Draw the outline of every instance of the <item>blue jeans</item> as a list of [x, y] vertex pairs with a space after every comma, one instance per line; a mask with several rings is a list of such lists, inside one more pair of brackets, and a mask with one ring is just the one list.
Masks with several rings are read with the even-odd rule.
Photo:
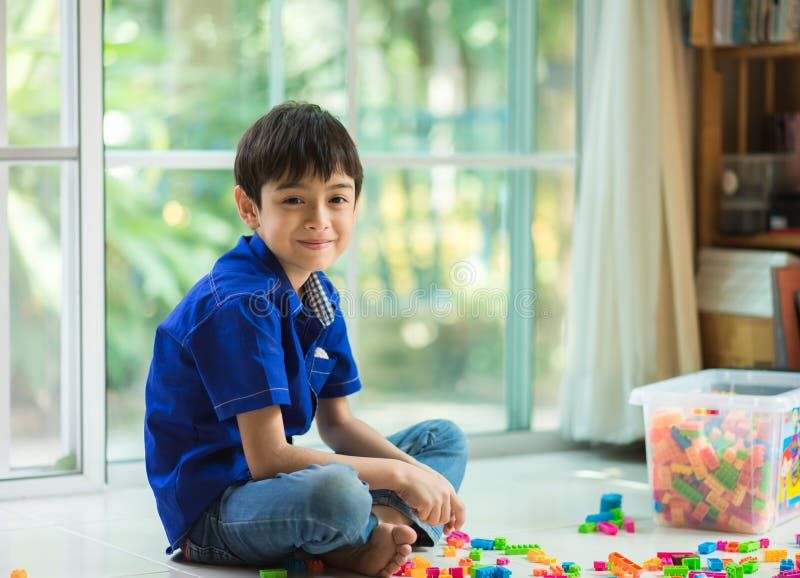
[[[386, 505], [401, 511], [413, 521], [418, 537], [417, 546], [432, 546], [440, 539], [443, 526], [434, 527], [420, 521], [405, 502], [391, 490], [370, 490], [351, 467], [333, 462], [324, 466], [313, 465], [303, 470], [259, 481], [250, 480], [232, 485], [212, 504], [192, 527], [182, 548], [184, 557], [190, 561], [215, 564], [258, 565], [283, 562], [286, 558], [299, 554], [315, 555], [364, 544], [378, 522], [371, 510], [373, 505]], [[449, 420], [428, 420], [386, 438], [400, 449], [442, 474], [458, 491], [465, 471], [467, 455], [466, 439], [460, 428]]]

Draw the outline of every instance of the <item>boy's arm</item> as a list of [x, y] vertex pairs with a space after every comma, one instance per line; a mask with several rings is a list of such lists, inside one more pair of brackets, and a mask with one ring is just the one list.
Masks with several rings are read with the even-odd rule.
[[[434, 475], [408, 463], [389, 458], [340, 455], [292, 445], [286, 442], [282, 416], [279, 405], [270, 406], [236, 415], [245, 455], [252, 477], [257, 480], [275, 477], [279, 473], [289, 473], [304, 469], [313, 464], [341, 463], [351, 466], [359, 473], [359, 477], [374, 489], [392, 489], [416, 509], [421, 520], [432, 525], [448, 524], [451, 520], [450, 497], [446, 488]], [[448, 486], [447, 480], [439, 476]]]
[[[353, 416], [346, 397], [337, 397], [333, 398], [320, 398], [316, 418], [319, 432], [324, 442], [336, 452], [348, 456], [361, 456], [382, 459], [388, 458], [409, 464], [424, 471], [423, 476], [435, 478], [437, 485], [446, 486], [451, 516], [444, 523], [449, 527], [445, 530], [461, 529], [465, 518], [465, 506], [448, 480], [431, 468], [401, 450], [367, 424]], [[396, 488], [392, 488], [411, 505], [414, 498], [409, 498], [409, 492], [398, 491]]]

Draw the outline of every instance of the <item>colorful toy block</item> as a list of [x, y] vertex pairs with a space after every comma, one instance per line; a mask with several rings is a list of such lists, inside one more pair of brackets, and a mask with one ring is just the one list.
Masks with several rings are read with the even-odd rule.
[[428, 569], [426, 568], [419, 567], [415, 567], [411, 570], [410, 574], [411, 578], [426, 578], [427, 574], [426, 570]]
[[286, 568], [273, 568], [271, 569], [263, 569], [259, 571], [259, 578], [287, 578], [288, 573]]
[[440, 574], [440, 567], [430, 566], [425, 569], [426, 573], [426, 578], [438, 578]]
[[597, 529], [603, 533], [609, 535], [616, 535], [620, 529], [617, 526], [609, 522], [599, 522], [597, 525]]
[[795, 569], [795, 565], [793, 561], [791, 559], [787, 558], [781, 560], [779, 570], [782, 571], [792, 570]]
[[452, 546], [445, 546], [443, 549], [443, 556], [446, 557], [455, 557], [456, 555], [456, 548]]
[[656, 557], [648, 559], [641, 564], [645, 571], [660, 571], [662, 567], [662, 563], [660, 559]]
[[496, 565], [499, 566], [505, 566], [509, 565], [510, 561], [509, 558], [505, 557], [500, 557], [496, 559]]
[[481, 554], [482, 550], [479, 548], [472, 548], [469, 553], [468, 556], [471, 560], [476, 561], [480, 561], [481, 559]]
[[463, 567], [469, 567], [473, 564], [473, 560], [472, 559], [467, 557], [468, 558], [462, 558], [458, 560], [459, 567], [465, 568]]
[[630, 533], [634, 533], [635, 531], [635, 524], [634, 520], [630, 517], [624, 517], [623, 520], [623, 526], [626, 532]]
[[538, 549], [540, 548], [538, 544], [513, 544], [511, 545], [507, 545], [505, 549], [505, 555], [526, 555], [529, 549]]
[[770, 543], [770, 539], [765, 537], [759, 540], [760, 547], [763, 548], [769, 548]]
[[586, 522], [579, 525], [578, 529], [579, 533], [594, 533], [597, 529], [597, 524], [593, 522]]
[[743, 578], [743, 573], [744, 575], [743, 568], [739, 564], [735, 562], [731, 562], [725, 566], [725, 570], [728, 578]]
[[704, 542], [699, 544], [697, 549], [699, 554], [708, 554], [716, 551], [717, 547], [717, 543], [708, 541], [710, 542]]
[[683, 565], [668, 565], [661, 567], [665, 577], [666, 576], [680, 576], [685, 578], [688, 576], [689, 568]]
[[746, 560], [741, 565], [743, 574], [752, 574], [758, 571], [759, 566], [759, 562], [756, 560]]
[[504, 550], [507, 546], [507, 539], [504, 537], [496, 537], [493, 541], [493, 548], [491, 549], [498, 550]]
[[483, 539], [477, 538], [473, 538], [470, 542], [472, 548], [479, 548], [485, 550], [492, 550], [494, 546], [494, 540]]
[[724, 570], [724, 566], [722, 560], [718, 558], [707, 558], [706, 562], [708, 570], [712, 571], [719, 572]]
[[317, 574], [324, 572], [324, 564], [322, 560], [313, 558], [311, 559], [305, 560], [306, 569], [308, 573]]
[[455, 567], [449, 568], [449, 572], [451, 576], [451, 578], [463, 578], [464, 572], [464, 571], [463, 567], [459, 566]]
[[636, 563], [617, 552], [611, 552], [608, 557], [609, 566], [612, 573], [616, 576], [621, 577], [638, 578], [641, 574], [643, 570], [642, 566]]
[[26, 569], [13, 569], [10, 574], [10, 578], [28, 578], [28, 575]]
[[607, 562], [605, 561], [594, 561], [594, 570], [597, 571], [606, 571], [607, 569]]
[[431, 566], [431, 561], [426, 558], [420, 555], [418, 555], [413, 557], [411, 561], [415, 568], [426, 568]]
[[787, 549], [781, 549], [775, 548], [773, 549], [765, 549], [763, 552], [763, 561], [768, 562], [779, 562], [788, 556]]

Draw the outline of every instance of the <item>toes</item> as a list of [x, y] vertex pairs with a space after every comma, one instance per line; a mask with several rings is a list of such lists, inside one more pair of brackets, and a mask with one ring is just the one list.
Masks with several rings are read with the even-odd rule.
[[412, 548], [410, 544], [404, 544], [399, 546], [398, 546], [397, 550], [398, 554], [400, 554], [406, 557], [411, 554]]

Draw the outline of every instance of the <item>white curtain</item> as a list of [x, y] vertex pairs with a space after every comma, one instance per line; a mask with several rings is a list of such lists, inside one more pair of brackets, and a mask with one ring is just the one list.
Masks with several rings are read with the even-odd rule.
[[583, 90], [581, 166], [573, 244], [566, 328], [567, 358], [561, 391], [562, 431], [566, 438], [596, 442], [627, 443], [643, 436], [641, 409], [628, 404], [628, 393], [635, 387], [700, 368], [700, 352], [693, 270], [691, 159], [692, 130], [689, 55], [681, 40], [680, 3], [669, 0], [592, 0], [583, 3]]

